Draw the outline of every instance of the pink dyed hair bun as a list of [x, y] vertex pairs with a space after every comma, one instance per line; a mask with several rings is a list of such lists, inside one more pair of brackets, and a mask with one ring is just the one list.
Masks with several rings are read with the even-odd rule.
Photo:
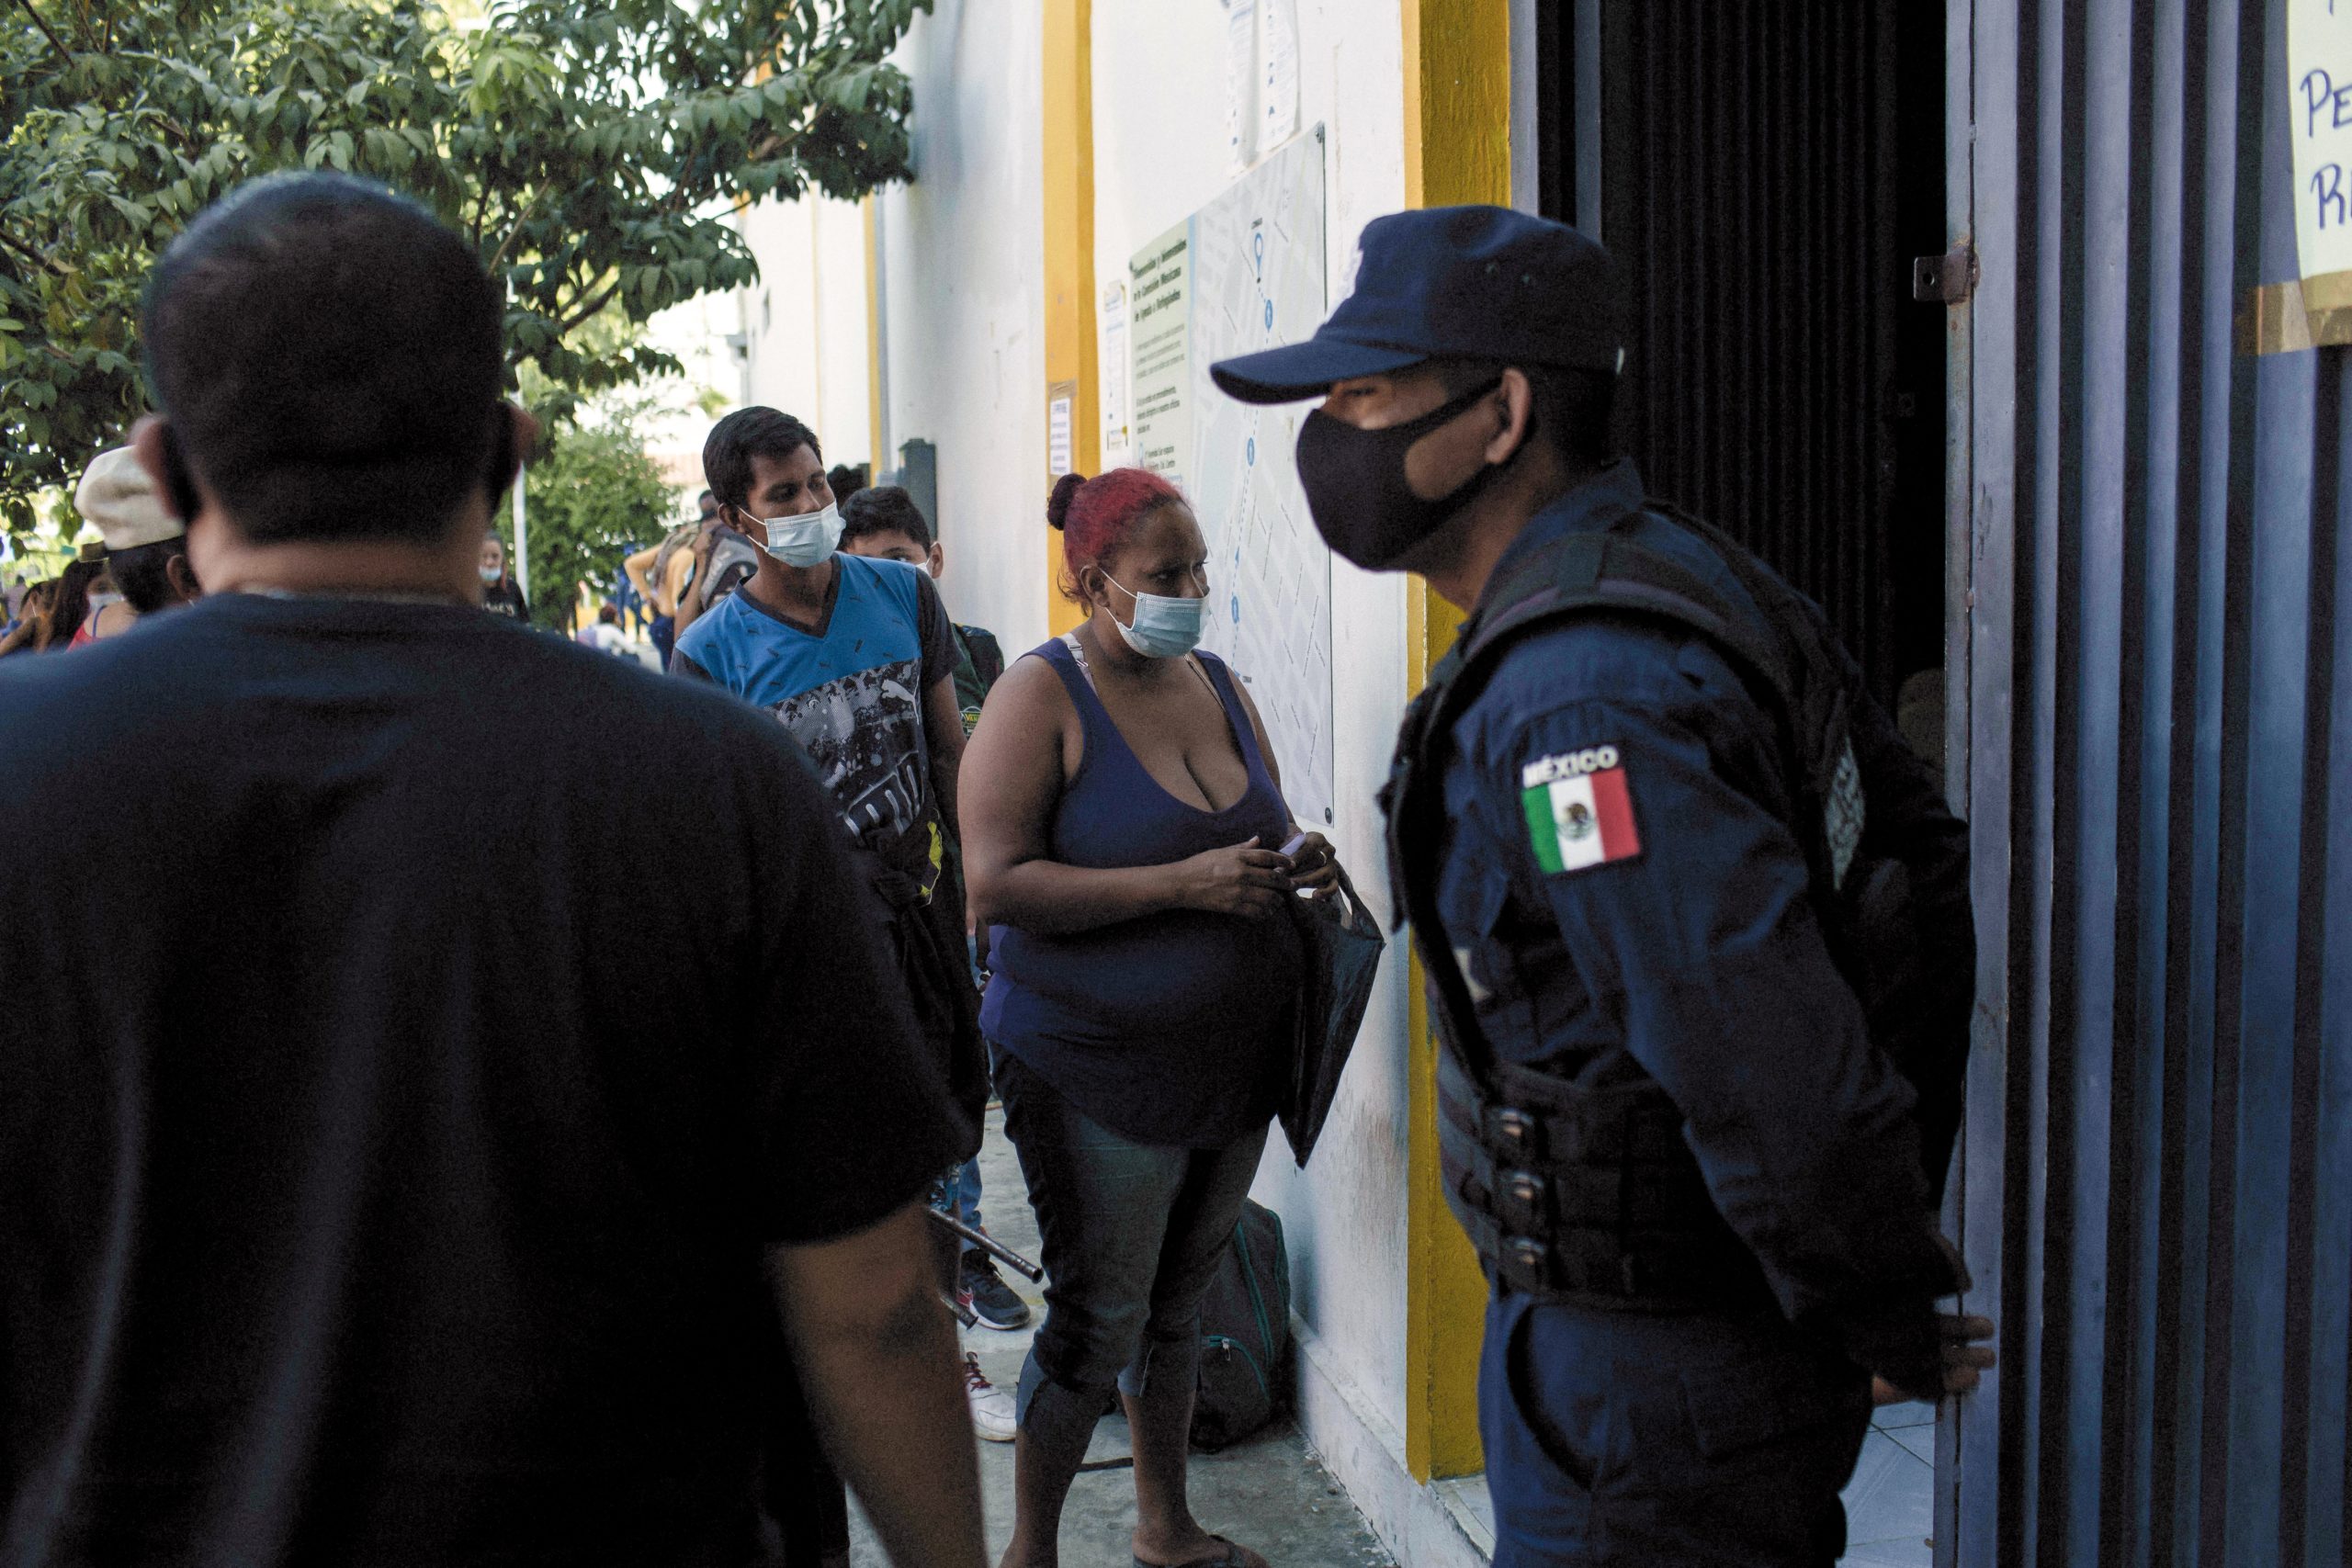
[[1047, 508], [1047, 522], [1064, 534], [1064, 566], [1061, 587], [1066, 596], [1082, 603], [1076, 585], [1076, 571], [1117, 551], [1145, 517], [1165, 505], [1183, 503], [1182, 492], [1167, 479], [1145, 469], [1121, 467], [1087, 480], [1075, 473], [1062, 476], [1057, 482]]

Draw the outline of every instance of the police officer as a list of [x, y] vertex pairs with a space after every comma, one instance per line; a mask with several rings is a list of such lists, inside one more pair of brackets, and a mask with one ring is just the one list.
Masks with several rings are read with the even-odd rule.
[[1495, 208], [1404, 212], [1366, 227], [1354, 290], [1312, 340], [1214, 366], [1221, 388], [1253, 403], [1322, 398], [1297, 438], [1298, 471], [1318, 530], [1336, 552], [1365, 570], [1414, 571], [1470, 618], [1407, 720], [1386, 804], [1398, 910], [1411, 919], [1441, 1032], [1441, 1142], [1447, 1192], [1493, 1280], [1479, 1396], [1500, 1564], [1831, 1564], [1844, 1549], [1840, 1490], [1854, 1470], [1874, 1394], [1930, 1399], [1974, 1385], [1991, 1324], [1936, 1313], [1966, 1279], [1932, 1217], [1956, 1126], [1973, 969], [1963, 832], [1816, 611], [1724, 535], [1654, 502], [1607, 436], [1627, 312], [1607, 254], [1571, 229]]

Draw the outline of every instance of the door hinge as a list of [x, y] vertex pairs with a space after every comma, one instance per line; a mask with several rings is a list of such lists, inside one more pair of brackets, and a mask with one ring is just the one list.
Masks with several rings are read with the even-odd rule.
[[1915, 257], [1912, 265], [1912, 288], [1914, 300], [1923, 302], [1957, 303], [1971, 299], [1979, 274], [1973, 247], [1962, 245], [1945, 254]]

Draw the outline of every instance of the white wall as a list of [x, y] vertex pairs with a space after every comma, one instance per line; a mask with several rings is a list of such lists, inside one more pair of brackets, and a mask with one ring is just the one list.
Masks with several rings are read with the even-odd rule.
[[[1311, 1170], [1299, 1174], [1279, 1133], [1272, 1142], [1256, 1195], [1283, 1214], [1293, 1261], [1296, 1309], [1394, 1431], [1404, 1431], [1407, 1348], [1407, 1150], [1404, 956], [1396, 943]], [[1097, 284], [1125, 276], [1130, 254], [1215, 197], [1233, 178], [1227, 137], [1226, 9], [1217, 0], [1096, 0], [1092, 8]], [[1301, 134], [1326, 126], [1328, 298], [1340, 299], [1363, 225], [1404, 205], [1402, 27], [1395, 5], [1360, 0], [1298, 0]], [[1359, 887], [1385, 919], [1385, 877], [1375, 793], [1385, 775], [1406, 690], [1404, 579], [1372, 576], [1333, 562], [1337, 818], [1332, 837]]]
[[[1047, 613], [1041, 94], [1043, 0], [943, 0], [917, 20], [896, 58], [912, 79], [914, 182], [876, 196], [883, 346], [882, 468], [914, 436], [936, 443], [946, 598], [956, 618], [992, 626], [1015, 655], [1046, 637]], [[1294, 1261], [1296, 1308], [1316, 1334], [1315, 1364], [1329, 1372], [1309, 1393], [1308, 1420], [1357, 1497], [1384, 1520], [1402, 1517], [1370, 1495], [1404, 1480], [1396, 1436], [1407, 1428], [1407, 1122], [1405, 965], [1401, 942], [1394, 949], [1311, 1172], [1299, 1175], [1277, 1135], [1258, 1182], [1258, 1195], [1283, 1213]], [[1096, 286], [1125, 275], [1129, 254], [1215, 197], [1233, 178], [1227, 144], [1226, 8], [1218, 0], [1093, 0]], [[1302, 134], [1326, 127], [1328, 294], [1340, 297], [1363, 224], [1404, 206], [1402, 27], [1394, 0], [1297, 0]], [[1360, 887], [1386, 920], [1385, 871], [1375, 805], [1407, 688], [1406, 582], [1333, 563], [1337, 842]], [[771, 298], [751, 297], [756, 397], [790, 408], [823, 398], [829, 457], [845, 450], [835, 398], [833, 344], [793, 356], [783, 319], [787, 283], [805, 314], [821, 309], [827, 332], [850, 321], [831, 285], [850, 263], [803, 219], [762, 210], [749, 220]], [[1343, 1387], [1350, 1415], [1331, 1416], [1331, 1390]]]
[[896, 467], [899, 444], [926, 438], [938, 447], [939, 530], [948, 561], [943, 592], [956, 619], [989, 626], [1014, 656], [1046, 637], [1042, 146], [1042, 6], [1039, 0], [938, 0], [931, 15], [918, 17], [897, 58], [913, 82], [913, 182], [877, 196], [884, 295], [887, 467]]
[[761, 269], [761, 277], [741, 298], [748, 342], [750, 400], [792, 413], [817, 430], [828, 464], [867, 462], [875, 452], [869, 426], [867, 317], [863, 216], [859, 206], [812, 196], [796, 201], [764, 201], [747, 210], [739, 220]]

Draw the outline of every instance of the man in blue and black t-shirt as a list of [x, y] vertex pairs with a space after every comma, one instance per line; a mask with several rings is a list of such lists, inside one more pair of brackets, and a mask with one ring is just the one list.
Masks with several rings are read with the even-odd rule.
[[[673, 671], [720, 684], [779, 719], [818, 768], [890, 909], [913, 1000], [952, 1082], [984, 1098], [985, 1070], [965, 959], [962, 908], [953, 879], [944, 877], [965, 733], [954, 678], [957, 647], [942, 602], [926, 574], [900, 563], [837, 554], [842, 526], [814, 433], [796, 418], [756, 406], [721, 420], [705, 444], [705, 471], [719, 501], [721, 525], [758, 546], [755, 573], [689, 622], [684, 603]], [[715, 536], [707, 533], [696, 551], [707, 558]]]
[[[682, 596], [673, 671], [715, 682], [775, 715], [813, 761], [889, 910], [908, 993], [957, 1100], [978, 1121], [987, 1095], [987, 1070], [967, 964], [961, 886], [947, 871], [964, 727], [955, 675], [959, 656], [954, 629], [928, 573], [900, 562], [838, 553], [842, 528], [815, 433], [795, 417], [756, 406], [733, 413], [715, 426], [703, 450], [706, 476], [719, 502], [718, 526], [756, 545], [756, 570], [735, 591], [705, 608]], [[971, 1368], [972, 1395], [984, 1435], [996, 1437], [998, 1396]], [[697, 545], [696, 583], [709, 576], [720, 535], [709, 530]]]

